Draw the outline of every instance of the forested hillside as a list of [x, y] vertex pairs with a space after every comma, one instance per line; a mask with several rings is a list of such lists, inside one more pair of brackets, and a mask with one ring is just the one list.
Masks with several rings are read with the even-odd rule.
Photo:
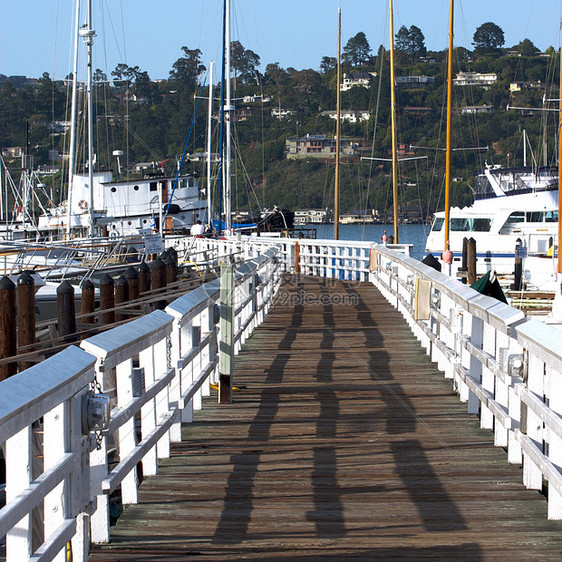
[[[275, 61], [261, 66], [260, 56], [234, 41], [231, 45], [235, 110], [233, 133], [236, 142], [233, 183], [235, 190], [233, 209], [281, 206], [292, 209], [333, 207], [334, 164], [321, 159], [286, 160], [285, 142], [287, 138], [335, 134], [335, 120], [323, 112], [336, 110], [336, 58], [327, 56], [319, 62], [319, 70], [282, 68]], [[469, 204], [474, 170], [487, 164], [523, 165], [522, 130], [529, 137], [528, 162], [556, 164], [557, 113], [540, 110], [544, 99], [558, 100], [558, 53], [551, 47], [543, 54], [527, 39], [509, 49], [504, 46], [502, 29], [492, 23], [485, 23], [474, 32], [473, 52], [459, 47], [454, 52], [454, 77], [461, 71], [498, 76], [490, 86], [455, 86], [453, 108], [453, 204]], [[96, 166], [101, 169], [115, 168], [112, 151], [124, 150], [123, 162], [129, 171], [135, 162], [156, 162], [173, 169], [185, 148], [188, 154], [204, 153], [207, 115], [205, 69], [199, 49], [184, 46], [167, 80], [153, 81], [143, 69], [120, 64], [108, 76], [98, 69], [95, 76], [96, 142]], [[428, 215], [442, 205], [445, 133], [446, 52], [426, 52], [422, 30], [413, 25], [396, 33], [396, 52], [398, 139], [402, 156], [428, 156], [400, 164], [400, 204], [422, 206]], [[360, 157], [388, 158], [390, 151], [390, 83], [389, 52], [381, 46], [375, 53], [361, 31], [344, 44], [342, 72], [348, 77], [358, 73], [370, 73], [368, 86], [354, 86], [342, 93], [342, 109], [370, 112], [368, 120], [357, 123], [342, 121], [342, 136], [356, 142], [358, 155], [344, 162], [341, 174], [341, 212], [370, 208], [390, 209], [390, 164]], [[68, 81], [52, 81], [47, 72], [37, 80], [0, 76], [0, 147], [15, 176], [21, 164], [17, 157], [10, 160], [4, 148], [27, 146], [34, 167], [60, 165], [56, 156], [68, 153], [68, 132], [60, 124], [68, 120]], [[61, 172], [44, 178], [52, 183], [55, 193], [65, 190]], [[206, 169], [201, 161], [184, 164], [203, 175]], [[215, 102], [215, 129], [220, 104]], [[544, 107], [556, 109], [558, 104], [546, 102]], [[185, 143], [193, 119], [192, 132], [186, 147]], [[220, 86], [215, 88], [215, 97], [220, 98]], [[213, 151], [218, 151], [216, 131]]]

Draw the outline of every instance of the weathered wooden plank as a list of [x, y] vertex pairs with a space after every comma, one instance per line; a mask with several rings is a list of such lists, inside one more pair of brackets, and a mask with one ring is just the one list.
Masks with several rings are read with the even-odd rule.
[[158, 475], [147, 479], [140, 488], [138, 505], [128, 507], [112, 533], [112, 544], [92, 552], [92, 560], [182, 560], [199, 554], [206, 560], [313, 560], [321, 557], [332, 560], [367, 559], [524, 559], [559, 560], [562, 547], [562, 523], [547, 520], [545, 497], [522, 486], [520, 467], [508, 465], [504, 450], [493, 447], [493, 434], [480, 429], [477, 417], [468, 415], [442, 374], [428, 359], [398, 312], [391, 308], [373, 287], [353, 283], [327, 282], [301, 278], [284, 285], [272, 313], [243, 347], [235, 363], [234, 384], [240, 388], [231, 406], [218, 406], [212, 396], [195, 415], [195, 423], [183, 427], [184, 441], [173, 446], [172, 457], [163, 461]]

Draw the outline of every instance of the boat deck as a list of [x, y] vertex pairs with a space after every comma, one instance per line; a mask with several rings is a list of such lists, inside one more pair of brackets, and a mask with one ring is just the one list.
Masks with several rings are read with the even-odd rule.
[[174, 560], [326, 560], [379, 559], [559, 560], [562, 549], [562, 522], [546, 520], [547, 502], [542, 495], [521, 485], [521, 467], [509, 465], [504, 450], [493, 446], [493, 434], [479, 429], [477, 416], [469, 415], [448, 382], [425, 354], [400, 316], [370, 284], [287, 278], [273, 310], [236, 358], [234, 404], [217, 406], [216, 396], [206, 400], [194, 423], [184, 426], [184, 443], [173, 446], [172, 457], [162, 462], [159, 475], [145, 479], [140, 489], [139, 504], [127, 507], [112, 532], [112, 544], [93, 549], [91, 560], [169, 561]]

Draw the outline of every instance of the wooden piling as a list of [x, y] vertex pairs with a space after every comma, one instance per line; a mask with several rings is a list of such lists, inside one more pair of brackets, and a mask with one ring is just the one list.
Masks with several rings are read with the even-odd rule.
[[521, 291], [524, 289], [523, 280], [523, 274], [522, 251], [522, 241], [518, 238], [516, 242], [515, 252], [514, 269], [514, 281], [510, 288], [516, 291]]
[[[23, 272], [18, 279], [17, 284], [17, 310], [18, 342], [18, 349], [35, 343], [36, 339], [35, 310], [35, 302], [34, 279], [28, 272]], [[18, 369], [22, 371], [34, 365], [34, 362], [21, 361]]]
[[[128, 280], [122, 275], [117, 280], [114, 285], [115, 291], [115, 305], [116, 307], [129, 301]], [[127, 320], [129, 318], [129, 314], [121, 309], [115, 313], [115, 318], [116, 322]]]
[[124, 273], [124, 278], [128, 281], [129, 301], [135, 300], [139, 298], [140, 294], [140, 277], [139, 273], [134, 267], [130, 266]]
[[104, 274], [100, 280], [100, 321], [102, 325], [114, 324], [115, 320], [115, 311], [107, 309], [114, 309], [114, 281], [109, 274]]
[[[166, 266], [164, 262], [159, 258], [150, 263], [151, 283], [151, 287], [152, 291], [160, 290], [165, 289], [166, 285]], [[167, 303], [164, 299], [160, 301], [155, 301], [154, 306], [158, 309], [164, 309]]]
[[139, 276], [139, 292], [141, 295], [151, 290], [151, 274], [149, 265], [145, 262], [143, 262], [138, 266]]
[[174, 283], [177, 279], [177, 265], [173, 257], [168, 253], [164, 262], [166, 266], [166, 282], [168, 285]]
[[[0, 281], [0, 359], [15, 356], [17, 353], [17, 325], [15, 321], [16, 315], [16, 285], [5, 275]], [[17, 373], [17, 363], [12, 363], [0, 365], [0, 381], [5, 379]]]
[[476, 280], [476, 243], [475, 239], [471, 237], [467, 242], [467, 281], [469, 285], [473, 284]]
[[462, 281], [465, 285], [467, 282], [468, 259], [468, 247], [467, 249], [468, 240], [465, 236], [463, 239], [462, 250], [461, 270], [462, 272]]
[[301, 274], [300, 273], [300, 246], [298, 241], [296, 241], [294, 247], [294, 273], [297, 275]]
[[95, 311], [95, 287], [92, 281], [88, 279], [88, 280], [83, 281], [81, 287], [82, 291], [81, 304], [81, 315], [87, 315], [82, 318], [82, 323], [90, 324], [96, 322], [93, 314]]
[[165, 275], [166, 266], [164, 262], [159, 258], [150, 263], [150, 267], [151, 287], [152, 290], [161, 289], [166, 287], [166, 273]]
[[73, 339], [70, 335], [76, 333], [76, 323], [74, 297], [74, 287], [67, 281], [63, 281], [57, 289], [57, 306], [58, 328], [58, 336], [64, 339], [65, 342], [69, 342]]

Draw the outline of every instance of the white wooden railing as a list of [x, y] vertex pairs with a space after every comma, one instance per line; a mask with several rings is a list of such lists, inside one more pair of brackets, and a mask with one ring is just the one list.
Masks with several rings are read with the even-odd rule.
[[[202, 397], [210, 394], [210, 385], [217, 377], [220, 299], [219, 281], [212, 281], [172, 302], [164, 311], [158, 310], [136, 320], [83, 341], [79, 347], [73, 346], [33, 367], [0, 383], [0, 438], [6, 463], [6, 504], [0, 511], [0, 536], [5, 537], [6, 559], [10, 562], [26, 560], [67, 560], [71, 550], [73, 561], [87, 560], [90, 542], [107, 542], [110, 537], [110, 497], [119, 490], [122, 504], [136, 503], [140, 476], [137, 471], [141, 462], [143, 476], [157, 474], [158, 459], [170, 456], [170, 443], [181, 441], [181, 423], [193, 420], [193, 410], [202, 408]], [[281, 270], [277, 249], [272, 248], [236, 268], [233, 310], [235, 352], [265, 316], [279, 287]], [[107, 408], [111, 413], [108, 427], [95, 431], [103, 405], [102, 396], [108, 397]]]
[[493, 431], [495, 445], [506, 448], [508, 462], [523, 465], [523, 482], [529, 489], [547, 489], [549, 519], [562, 519], [562, 331], [539, 320], [526, 318], [523, 313], [493, 298], [484, 296], [467, 286], [409, 257], [409, 246], [390, 246], [361, 242], [347, 242], [328, 240], [280, 240], [263, 237], [219, 242], [221, 255], [230, 253], [252, 256], [278, 244], [284, 261], [285, 270], [306, 275], [372, 282], [392, 305], [400, 311], [410, 326], [412, 331], [467, 405], [468, 411], [479, 416], [482, 429]]

